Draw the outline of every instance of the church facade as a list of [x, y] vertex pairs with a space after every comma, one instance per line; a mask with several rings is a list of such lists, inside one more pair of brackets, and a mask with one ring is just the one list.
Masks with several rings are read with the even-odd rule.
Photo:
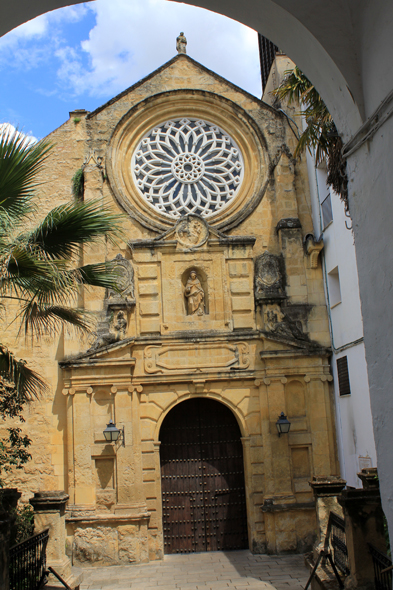
[[[52, 385], [53, 394], [30, 408], [27, 424], [36, 447], [32, 460], [16, 484], [31, 491], [64, 489], [70, 496], [67, 512], [68, 550], [75, 564], [116, 564], [160, 559], [166, 553], [248, 548], [255, 552], [303, 551], [311, 546], [315, 533], [315, 510], [309, 479], [338, 473], [330, 366], [330, 342], [319, 253], [323, 245], [313, 239], [306, 165], [292, 156], [296, 140], [283, 113], [256, 99], [180, 52], [174, 59], [94, 112], [73, 111], [69, 120], [47, 138], [56, 146], [46, 165], [42, 204], [44, 211], [69, 199], [71, 179], [78, 168], [84, 168], [84, 199], [103, 199], [124, 214], [124, 241], [83, 251], [84, 263], [112, 260], [119, 278], [120, 293], [95, 289], [80, 294], [80, 303], [97, 318], [97, 332], [91, 339], [64, 332], [57, 342], [45, 341], [33, 352], [24, 350]], [[117, 442], [108, 443], [103, 432], [111, 419], [120, 432]], [[279, 436], [276, 423], [282, 411], [291, 423], [290, 432]]]

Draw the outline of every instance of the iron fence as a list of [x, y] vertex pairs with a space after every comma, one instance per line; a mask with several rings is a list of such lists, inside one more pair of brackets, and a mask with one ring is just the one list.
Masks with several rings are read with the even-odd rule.
[[346, 577], [350, 572], [349, 567], [348, 552], [346, 543], [345, 526], [344, 520], [340, 516], [330, 511], [327, 534], [328, 542], [330, 546], [334, 564]]
[[370, 553], [372, 557], [374, 568], [375, 590], [392, 590], [392, 562], [387, 556], [382, 553], [372, 545], [368, 544]]
[[[320, 552], [306, 585], [304, 590], [308, 589], [314, 576], [316, 575], [318, 567], [321, 561], [325, 564], [329, 562], [340, 589], [344, 589], [343, 577], [347, 576], [350, 572], [349, 567], [348, 554], [346, 542], [345, 527], [344, 521], [341, 517], [330, 511], [325, 539], [324, 546]], [[339, 574], [338, 569], [342, 575]]]
[[49, 537], [49, 528], [43, 531], [30, 537], [24, 541], [14, 546], [10, 550], [10, 563], [9, 568], [10, 586], [10, 590], [39, 590], [44, 584], [47, 576], [46, 565], [46, 548]]

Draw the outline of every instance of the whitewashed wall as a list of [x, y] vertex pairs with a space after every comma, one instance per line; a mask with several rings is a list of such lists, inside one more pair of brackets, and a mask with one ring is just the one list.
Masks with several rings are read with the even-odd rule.
[[[338, 449], [342, 477], [352, 486], [361, 488], [361, 483], [356, 474], [363, 466], [377, 466], [372, 422], [367, 367], [363, 339], [363, 329], [355, 248], [351, 219], [345, 215], [345, 208], [337, 194], [329, 190], [326, 184], [327, 172], [323, 169], [315, 170], [313, 158], [307, 153], [307, 160], [310, 182], [314, 230], [317, 239], [323, 238], [324, 248], [321, 257], [325, 280], [325, 292], [329, 315], [333, 352], [331, 360], [335, 394]], [[347, 355], [351, 395], [340, 396], [337, 371], [337, 359]], [[324, 229], [323, 217], [320, 205], [330, 191], [333, 221]], [[337, 303], [336, 293], [332, 292], [332, 285], [329, 281], [329, 273], [338, 267], [341, 302]]]

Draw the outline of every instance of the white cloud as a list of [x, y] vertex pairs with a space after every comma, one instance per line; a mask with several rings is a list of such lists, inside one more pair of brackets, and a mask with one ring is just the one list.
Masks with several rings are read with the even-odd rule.
[[52, 56], [54, 47], [61, 43], [61, 29], [64, 24], [80, 21], [87, 13], [89, 9], [87, 5], [76, 5], [78, 6], [67, 7], [44, 14], [23, 24], [0, 38], [0, 65], [8, 67], [13, 67], [23, 69], [29, 69], [37, 67], [50, 60]]
[[2, 123], [0, 126], [0, 139], [5, 136], [11, 137], [17, 134], [21, 141], [25, 141], [28, 146], [35, 143], [39, 140], [35, 137], [30, 134], [26, 134], [18, 130], [16, 127], [9, 123]]
[[79, 22], [85, 15], [87, 13], [88, 7], [82, 4], [83, 5], [70, 6], [57, 10], [52, 11], [39, 16], [38, 17], [27, 22], [16, 28], [3, 38], [9, 43], [13, 43], [20, 39], [27, 39], [37, 37], [42, 37], [48, 34], [51, 27], [58, 23]]
[[[56, 55], [62, 62], [57, 74], [63, 84], [73, 88], [76, 95], [86, 93], [96, 96], [106, 96], [120, 92], [176, 55], [175, 40], [180, 31], [184, 31], [188, 40], [188, 55], [257, 96], [261, 94], [257, 37], [254, 31], [226, 17], [198, 8], [165, 0], [98, 0], [89, 6], [96, 12], [96, 24], [89, 34], [89, 38], [81, 42], [82, 53], [73, 54], [72, 47]], [[83, 57], [88, 59], [88, 66], [82, 67]]]
[[[36, 69], [37, 75], [33, 90], [47, 96], [57, 96], [63, 100], [69, 101], [71, 97], [87, 95], [104, 101], [141, 79], [170, 59], [176, 54], [175, 41], [180, 31], [184, 31], [188, 40], [188, 54], [202, 64], [255, 95], [260, 97], [261, 91], [257, 36], [256, 32], [226, 17], [192, 6], [166, 0], [98, 0], [87, 4], [63, 8], [43, 15], [24, 24], [0, 39], [0, 65], [5, 69], [11, 67], [26, 71]], [[79, 37], [66, 24], [82, 21], [88, 15], [80, 31], [92, 20], [94, 14], [95, 23], [84, 40]]]

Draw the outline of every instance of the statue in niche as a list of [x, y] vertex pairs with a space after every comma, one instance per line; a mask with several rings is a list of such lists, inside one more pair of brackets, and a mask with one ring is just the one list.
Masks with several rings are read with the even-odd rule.
[[121, 339], [125, 338], [127, 326], [127, 321], [126, 319], [123, 311], [119, 311], [117, 314], [116, 319], [116, 323], [114, 324], [114, 328], [117, 334], [117, 340], [121, 340]]
[[176, 49], [179, 54], [186, 54], [186, 50], [187, 42], [185, 35], [184, 37], [184, 32], [180, 32], [180, 35], [177, 37], [176, 42]]
[[197, 276], [196, 271], [192, 270], [187, 281], [184, 293], [187, 301], [187, 307], [188, 315], [196, 315], [200, 316], [204, 315], [204, 300], [205, 294], [200, 281]]

